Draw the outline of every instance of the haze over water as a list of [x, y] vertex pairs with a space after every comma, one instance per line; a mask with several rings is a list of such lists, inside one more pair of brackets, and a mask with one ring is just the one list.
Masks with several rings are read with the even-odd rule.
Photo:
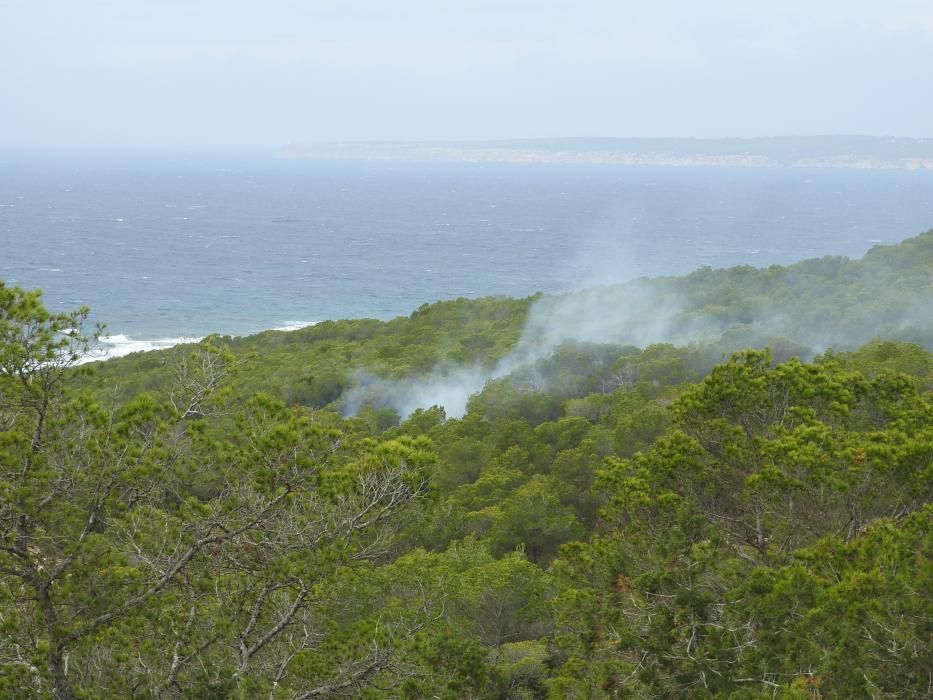
[[821, 255], [860, 256], [877, 242], [893, 243], [933, 227], [933, 173], [890, 171], [476, 165], [460, 163], [278, 161], [263, 156], [4, 155], [0, 160], [0, 277], [10, 284], [45, 290], [47, 306], [60, 311], [87, 303], [111, 333], [139, 340], [222, 333], [239, 334], [327, 319], [406, 315], [423, 303], [463, 296], [554, 292], [645, 275], [682, 274], [702, 266], [783, 264]]

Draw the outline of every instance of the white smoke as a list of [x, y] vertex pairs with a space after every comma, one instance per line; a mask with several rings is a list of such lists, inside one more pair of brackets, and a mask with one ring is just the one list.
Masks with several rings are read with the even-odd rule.
[[[639, 279], [623, 283], [586, 288], [568, 294], [538, 298], [531, 307], [521, 336], [514, 349], [493, 366], [443, 366], [415, 379], [388, 380], [366, 377], [345, 396], [345, 412], [351, 414], [367, 403], [395, 408], [403, 418], [416, 409], [442, 405], [449, 417], [462, 417], [470, 397], [481, 391], [490, 380], [498, 379], [551, 356], [558, 347], [567, 342], [625, 345], [644, 347], [656, 343], [707, 345], [718, 353], [770, 344], [778, 355], [807, 357], [831, 347], [839, 350], [854, 349], [876, 338], [899, 338], [933, 348], [933, 289], [927, 284], [891, 287], [891, 270], [858, 267], [864, 263], [837, 258], [821, 258], [784, 268], [769, 269], [760, 289], [746, 285], [746, 275], [764, 274], [744, 267], [718, 272], [706, 268], [686, 277]], [[607, 249], [605, 258], [616, 263], [629, 258]]]
[[354, 415], [366, 404], [378, 407], [389, 406], [396, 410], [402, 418], [406, 417], [417, 409], [442, 405], [448, 417], [463, 417], [469, 397], [482, 390], [490, 376], [490, 370], [477, 366], [468, 367], [452, 365], [437, 366], [429, 373], [416, 378], [401, 380], [384, 379], [368, 373], [361, 373], [356, 378], [355, 386], [343, 394], [343, 411], [345, 415]]
[[470, 396], [481, 391], [490, 380], [502, 378], [521, 368], [551, 356], [556, 348], [569, 341], [634, 345], [639, 347], [681, 336], [695, 338], [700, 329], [695, 325], [684, 327], [682, 316], [683, 305], [674, 295], [662, 296], [641, 280], [624, 285], [597, 288], [555, 297], [543, 297], [532, 304], [521, 338], [513, 350], [491, 367], [442, 365], [419, 377], [399, 380], [383, 379], [370, 374], [359, 374], [355, 387], [343, 395], [343, 408], [345, 415], [355, 415], [363, 405], [394, 408], [403, 419], [417, 409], [441, 405], [448, 417], [457, 418], [464, 416]]

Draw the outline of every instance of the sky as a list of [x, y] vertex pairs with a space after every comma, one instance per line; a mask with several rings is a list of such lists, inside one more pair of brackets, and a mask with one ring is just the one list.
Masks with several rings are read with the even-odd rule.
[[275, 148], [287, 143], [353, 140], [456, 140], [582, 136], [695, 137], [826, 134], [862, 134], [933, 137], [933, 0], [572, 0], [0, 0], [0, 147]]

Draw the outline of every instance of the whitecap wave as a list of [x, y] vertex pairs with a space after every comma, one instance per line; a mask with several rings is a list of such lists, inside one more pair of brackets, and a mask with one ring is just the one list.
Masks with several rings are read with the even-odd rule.
[[[151, 339], [145, 339], [133, 338], [124, 334], [114, 334], [100, 338], [80, 363], [108, 360], [138, 352], [144, 352], [167, 349], [181, 344], [196, 343], [202, 340], [206, 336], [182, 336], [169, 338]], [[282, 331], [293, 331], [316, 325], [317, 321], [285, 321], [283, 325], [269, 330]]]
[[282, 326], [272, 328], [271, 330], [280, 331], [293, 331], [316, 325], [317, 321], [285, 321]]
[[135, 339], [123, 334], [116, 334], [100, 338], [96, 344], [81, 361], [82, 363], [105, 360], [124, 356], [132, 353], [166, 349], [181, 344], [199, 342], [203, 337], [182, 337], [155, 339]]

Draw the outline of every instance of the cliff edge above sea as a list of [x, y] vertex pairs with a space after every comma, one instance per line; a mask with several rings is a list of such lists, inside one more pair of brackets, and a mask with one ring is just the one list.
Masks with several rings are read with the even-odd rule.
[[278, 157], [288, 159], [338, 160], [391, 160], [534, 164], [651, 166], [660, 167], [777, 167], [900, 170], [933, 170], [933, 139], [922, 139], [866, 136], [805, 136], [707, 139], [665, 138], [567, 138], [511, 140], [414, 142], [396, 141], [298, 143], [286, 145], [278, 153]]

